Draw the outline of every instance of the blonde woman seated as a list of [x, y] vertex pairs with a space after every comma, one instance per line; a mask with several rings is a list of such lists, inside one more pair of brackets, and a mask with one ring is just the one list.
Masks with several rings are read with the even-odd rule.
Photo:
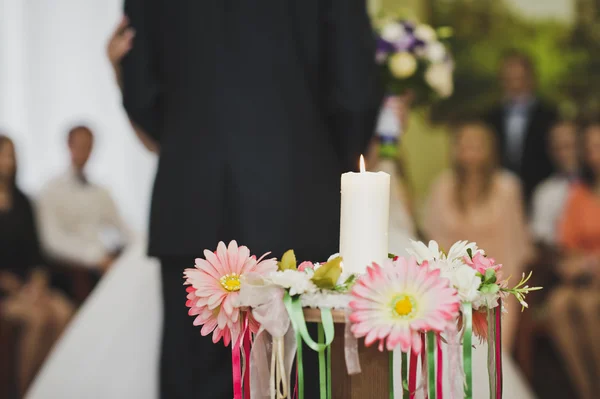
[[[426, 209], [423, 230], [428, 238], [438, 241], [443, 248], [448, 248], [458, 240], [474, 241], [499, 263], [504, 265], [502, 278], [512, 277], [511, 281], [517, 283], [531, 252], [530, 241], [524, 215], [524, 205], [519, 181], [515, 176], [499, 168], [496, 159], [497, 150], [494, 133], [481, 122], [470, 122], [462, 125], [457, 129], [452, 148], [452, 168], [447, 171], [434, 183]], [[504, 317], [502, 334], [503, 346], [506, 353], [511, 353], [513, 347], [520, 310], [519, 305], [514, 298], [509, 298], [505, 305], [508, 312]]]
[[600, 123], [590, 125], [584, 132], [584, 159], [580, 181], [570, 188], [569, 195], [559, 229], [558, 243], [565, 253], [565, 258], [558, 270], [564, 284], [555, 290], [549, 299], [551, 328], [549, 330], [567, 365], [567, 369], [577, 388], [582, 399], [597, 398], [600, 390], [600, 342], [597, 338], [600, 334]]

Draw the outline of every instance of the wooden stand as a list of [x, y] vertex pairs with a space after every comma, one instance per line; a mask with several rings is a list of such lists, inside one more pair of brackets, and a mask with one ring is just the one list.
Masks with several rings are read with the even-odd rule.
[[[389, 351], [379, 352], [376, 346], [366, 348], [362, 339], [358, 342], [360, 364], [362, 372], [351, 376], [347, 374], [344, 349], [345, 345], [344, 333], [345, 329], [345, 316], [343, 311], [332, 311], [335, 327], [335, 336], [332, 346], [331, 364], [332, 374], [332, 394], [334, 399], [389, 399]], [[320, 310], [316, 309], [304, 308], [304, 314], [306, 322], [321, 322]]]

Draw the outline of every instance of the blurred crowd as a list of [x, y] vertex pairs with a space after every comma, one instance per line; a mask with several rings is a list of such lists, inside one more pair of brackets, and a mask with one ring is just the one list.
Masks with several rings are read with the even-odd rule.
[[[522, 314], [517, 303], [508, 302], [503, 332], [504, 349], [515, 354], [524, 370], [531, 361], [539, 333], [550, 338], [579, 396], [584, 399], [594, 398], [600, 387], [600, 301], [600, 122], [560, 120], [555, 106], [536, 95], [535, 67], [525, 53], [509, 52], [498, 67], [504, 95], [488, 113], [452, 126], [451, 165], [432, 185], [428, 201], [422, 204], [404, 204], [408, 209], [423, 208], [423, 218], [414, 218], [410, 223], [418, 227], [418, 238], [436, 240], [446, 249], [457, 239], [475, 241], [500, 263], [504, 264], [505, 276], [518, 279], [525, 270], [535, 269], [533, 285], [544, 285], [544, 292], [532, 294], [530, 300], [536, 304], [534, 312]], [[122, 219], [109, 191], [89, 180], [84, 170], [93, 148], [94, 134], [87, 126], [75, 126], [64, 136], [70, 155], [70, 167], [46, 185], [35, 201], [20, 191], [16, 183], [18, 150], [8, 136], [0, 134], [0, 344], [4, 360], [0, 374], [13, 372], [18, 392], [24, 393], [44, 359], [80, 304], [132, 240], [132, 234]], [[133, 33], [122, 23], [109, 45], [109, 56], [119, 77], [118, 62], [129, 49]], [[405, 102], [396, 101], [398, 119], [406, 126]], [[150, 150], [158, 151], [157, 145], [140, 135]]]

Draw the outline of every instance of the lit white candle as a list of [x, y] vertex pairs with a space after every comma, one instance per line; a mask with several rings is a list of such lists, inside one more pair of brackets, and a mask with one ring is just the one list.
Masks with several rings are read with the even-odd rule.
[[388, 235], [390, 188], [390, 175], [384, 172], [369, 172], [365, 170], [364, 160], [361, 156], [359, 173], [350, 172], [342, 174], [341, 181], [341, 210], [340, 233], [340, 254], [343, 258], [343, 267], [345, 272], [354, 273], [364, 273], [367, 266], [374, 262], [381, 264], [386, 260], [388, 253]]

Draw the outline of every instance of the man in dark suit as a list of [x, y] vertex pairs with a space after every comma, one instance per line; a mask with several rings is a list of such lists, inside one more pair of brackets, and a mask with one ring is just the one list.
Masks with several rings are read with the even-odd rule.
[[202, 337], [186, 312], [182, 273], [206, 249], [216, 248], [217, 242], [235, 239], [258, 255], [271, 250], [276, 257], [293, 247], [300, 259], [323, 260], [338, 249], [340, 173], [357, 167], [359, 154], [364, 151], [374, 127], [380, 97], [374, 55], [374, 39], [363, 0], [207, 0], [201, 1], [125, 0], [125, 11], [135, 31], [134, 45], [122, 63], [124, 105], [134, 123], [158, 142], [161, 152], [151, 205], [149, 254], [161, 258], [164, 302], [164, 323], [161, 368], [161, 398], [170, 399], [194, 397], [215, 399], [231, 397], [231, 351], [213, 343], [210, 337]]
[[535, 186], [550, 175], [553, 169], [547, 150], [548, 146], [547, 142], [550, 129], [556, 121], [557, 116], [555, 108], [543, 102], [535, 93], [535, 76], [533, 64], [526, 55], [514, 51], [506, 54], [502, 61], [500, 75], [504, 97], [502, 102], [491, 110], [485, 119], [495, 129], [498, 139], [500, 152], [499, 156], [502, 166], [517, 174], [522, 180], [525, 198], [528, 205]]

